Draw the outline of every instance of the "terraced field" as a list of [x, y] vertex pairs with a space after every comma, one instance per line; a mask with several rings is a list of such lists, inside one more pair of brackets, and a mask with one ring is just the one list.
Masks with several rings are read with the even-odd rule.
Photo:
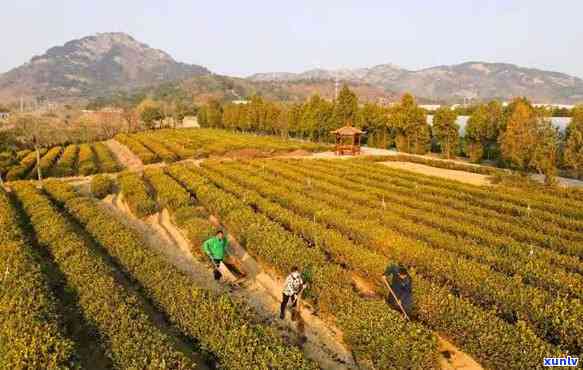
[[[355, 366], [368, 369], [440, 368], [439, 338], [446, 338], [487, 369], [520, 369], [541, 367], [543, 357], [580, 356], [583, 352], [583, 201], [562, 195], [497, 187], [479, 187], [391, 168], [367, 160], [257, 159], [253, 160], [204, 161], [200, 165], [178, 164], [118, 175], [117, 189], [131, 214], [144, 220], [162, 210], [170, 211], [172, 222], [186, 234], [193, 255], [200, 254], [199, 245], [214, 229], [207, 216], [212, 215], [272, 277], [283, 279], [293, 265], [301, 266], [310, 284], [304, 298], [316, 315], [342, 332], [342, 342], [354, 357]], [[198, 286], [164, 256], [145, 246], [138, 232], [113, 218], [101, 201], [76, 192], [70, 185], [50, 180], [41, 191], [26, 183], [13, 183], [14, 193], [0, 192], [2, 227], [3, 262], [13, 260], [19, 275], [7, 275], [11, 289], [0, 296], [0, 337], [23, 344], [0, 354], [0, 365], [36, 364], [71, 367], [95, 357], [115, 367], [191, 368], [215, 362], [226, 368], [307, 368], [326, 367], [299, 345], [287, 342], [271, 322], [260, 321], [251, 307], [228, 292], [217, 293]], [[412, 321], [406, 321], [384, 303], [387, 292], [380, 280], [386, 265], [397, 262], [408, 266], [413, 273], [415, 309]], [[97, 353], [84, 353], [89, 327], [100, 337]], [[71, 331], [66, 312], [77, 311], [82, 333]], [[34, 341], [40, 334], [48, 338], [43, 341]], [[30, 301], [36, 302], [32, 311], [27, 310]]]
[[161, 162], [171, 163], [181, 159], [196, 158], [205, 158], [210, 156], [237, 155], [239, 150], [247, 150], [247, 155], [268, 157], [298, 150], [313, 152], [331, 150], [329, 145], [306, 142], [285, 140], [275, 137], [246, 134], [238, 134], [227, 131], [215, 129], [185, 129], [177, 130], [165, 129], [128, 135], [122, 134], [116, 136], [116, 140], [125, 145], [146, 164]]
[[[82, 176], [92, 175], [98, 173], [111, 173], [120, 171], [124, 166], [118, 163], [110, 149], [102, 142], [90, 144], [70, 145], [65, 147], [59, 146], [53, 147], [49, 149], [41, 149], [39, 166], [43, 177], [59, 177]], [[37, 156], [35, 151], [26, 150], [18, 153], [14, 159], [0, 168], [0, 173], [7, 181], [11, 181], [37, 178], [38, 169], [36, 164]]]

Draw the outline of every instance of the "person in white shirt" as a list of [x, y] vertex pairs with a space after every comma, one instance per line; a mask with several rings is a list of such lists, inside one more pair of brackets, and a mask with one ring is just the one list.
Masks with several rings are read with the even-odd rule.
[[291, 299], [292, 307], [296, 307], [298, 299], [298, 296], [306, 286], [299, 271], [298, 267], [293, 266], [291, 273], [287, 277], [285, 281], [282, 296], [282, 301], [280, 309], [280, 319], [284, 320], [285, 316], [285, 311], [288, 304]]

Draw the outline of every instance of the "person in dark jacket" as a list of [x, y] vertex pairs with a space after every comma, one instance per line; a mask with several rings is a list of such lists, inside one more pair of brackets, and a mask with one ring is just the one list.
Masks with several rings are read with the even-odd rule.
[[[412, 279], [405, 267], [394, 265], [387, 266], [383, 276], [384, 281], [389, 285], [397, 299], [398, 299], [402, 307], [408, 316], [411, 315], [413, 306], [412, 287]], [[389, 292], [387, 299], [387, 303], [394, 308], [400, 311], [399, 303], [396, 301], [394, 296]]]

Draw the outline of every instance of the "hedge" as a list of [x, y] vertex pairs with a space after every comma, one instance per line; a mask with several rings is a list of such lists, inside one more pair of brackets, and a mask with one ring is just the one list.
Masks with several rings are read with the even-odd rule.
[[141, 174], [129, 172], [121, 173], [117, 178], [121, 193], [122, 193], [124, 198], [133, 214], [139, 218], [143, 218], [158, 212], [158, 204], [153, 200], [147, 185], [144, 181]]
[[79, 145], [68, 145], [65, 149], [61, 157], [53, 168], [51, 169], [50, 176], [55, 177], [66, 177], [73, 176], [78, 172], [76, 167], [79, 151]]
[[126, 134], [119, 134], [115, 136], [115, 140], [124, 145], [128, 147], [133, 153], [139, 157], [143, 164], [148, 164], [158, 162], [159, 158], [150, 150], [143, 145], [138, 141]]
[[75, 368], [79, 367], [77, 345], [63, 331], [61, 327], [62, 319], [59, 314], [58, 303], [51, 290], [42, 266], [38, 261], [38, 256], [34, 255], [31, 246], [27, 244], [18, 224], [18, 216], [7, 195], [0, 187], [0, 269], [2, 273], [0, 280], [0, 369], [60, 369]]
[[[540, 357], [549, 353], [560, 353], [557, 349], [550, 346], [537, 338], [528, 328], [510, 325], [497, 318], [491, 313], [475, 307], [464, 300], [452, 296], [447, 290], [430, 283], [422, 277], [416, 277], [415, 282], [415, 299], [418, 305], [419, 317], [425, 324], [437, 331], [445, 333], [484, 364], [490, 367], [501, 367], [520, 368], [527, 363], [535, 364], [540, 362]], [[297, 233], [307, 240], [334, 256], [335, 261], [368, 277], [379, 284], [379, 278], [388, 262], [384, 256], [369, 250], [366, 246], [355, 243], [335, 230], [303, 217], [259, 196], [255, 191], [255, 187], [246, 181], [247, 176], [233, 170], [232, 166], [223, 172], [218, 168], [208, 164], [204, 166], [213, 172], [204, 172], [214, 183], [242, 199], [285, 227]], [[449, 317], [446, 321], [441, 316], [445, 311]], [[238, 181], [242, 186], [234, 184], [232, 179]], [[482, 346], [485, 341], [489, 342], [489, 346]], [[231, 179], [224, 177], [227, 172]]]
[[[504, 202], [500, 202], [495, 199], [487, 200], [479, 196], [463, 195], [465, 185], [458, 189], [448, 183], [448, 188], [441, 187], [438, 182], [431, 186], [418, 183], [427, 177], [422, 175], [417, 176], [404, 171], [388, 169], [384, 166], [375, 166], [371, 168], [363, 168], [347, 163], [325, 162], [315, 161], [313, 165], [308, 167], [315, 167], [325, 172], [333, 169], [349, 175], [352, 182], [370, 185], [393, 191], [398, 191], [402, 194], [414, 194], [420, 199], [442, 203], [447, 207], [454, 208], [472, 214], [480, 215], [502, 220], [515, 224], [519, 223], [521, 227], [531, 230], [540, 231], [538, 236], [540, 241], [540, 233], [546, 236], [545, 242], [542, 246], [555, 248], [560, 252], [576, 256], [581, 248], [579, 244], [572, 246], [561, 243], [552, 243], [552, 238], [561, 237], [559, 238], [575, 241], [583, 241], [581, 233], [577, 231], [580, 226], [578, 221], [566, 219], [559, 214], [554, 214], [524, 207], [509, 206]], [[496, 196], [490, 193], [489, 197]]]
[[112, 173], [117, 172], [121, 170], [121, 166], [120, 166], [110, 150], [104, 143], [100, 142], [94, 144], [93, 147], [97, 160], [100, 173]]
[[[6, 181], [11, 181], [23, 179], [28, 175], [35, 166], [37, 159], [37, 155], [36, 151], [32, 151], [21, 160], [20, 164], [12, 168], [7, 172], [6, 177]], [[39, 155], [42, 157], [47, 153], [48, 149], [42, 147], [39, 151]]]
[[119, 222], [94, 201], [74, 194], [71, 187], [65, 184], [54, 182], [46, 186], [47, 191], [56, 199], [66, 205], [67, 209], [106, 250], [123, 265], [132, 277], [143, 287], [145, 292], [167, 316], [169, 320], [188, 336], [216, 355], [222, 368], [230, 369], [316, 369], [317, 365], [303, 357], [299, 348], [285, 344], [276, 331], [265, 325], [258, 323], [245, 304], [231, 299], [228, 295], [215, 293], [194, 287], [191, 280], [163, 257], [144, 246], [138, 233]]
[[144, 134], [139, 134], [134, 137], [142, 144], [142, 145], [154, 153], [163, 161], [167, 163], [171, 163], [176, 161], [180, 158], [176, 154], [171, 151], [163, 144], [159, 142]]
[[90, 144], [82, 144], [79, 146], [78, 165], [78, 171], [81, 176], [86, 176], [94, 174], [98, 172], [98, 168], [96, 162], [96, 157], [94, 153]]
[[[435, 282], [453, 289], [481, 306], [498, 310], [499, 316], [513, 322], [517, 318], [528, 323], [533, 330], [551, 343], [559, 342], [561, 347], [573, 353], [580, 353], [583, 349], [583, 325], [577, 319], [583, 315], [583, 306], [579, 300], [566, 298], [526, 285], [516, 278], [510, 278], [485, 266], [470, 260], [462, 260], [459, 255], [448, 251], [432, 249], [420, 241], [408, 238], [390, 229], [379, 226], [377, 222], [361, 217], [353, 219], [350, 213], [331, 207], [339, 204], [337, 199], [333, 204], [315, 200], [303, 189], [297, 188], [279, 178], [277, 186], [273, 185], [273, 177], [267, 181], [256, 179], [246, 171], [233, 171], [235, 164], [228, 169], [236, 176], [247, 181], [247, 186], [310, 218], [315, 217], [315, 221], [338, 230], [350, 238], [380, 253], [407, 265], [412, 266]], [[563, 330], [564, 326], [571, 328], [568, 332]]]
[[154, 190], [160, 208], [166, 208], [173, 210], [190, 205], [192, 201], [190, 194], [173, 179], [164, 173], [163, 169], [146, 169], [144, 172], [144, 178]]
[[123, 368], [159, 368], [192, 369], [196, 366], [189, 356], [177, 348], [176, 339], [168, 335], [152, 321], [141, 298], [121, 284], [116, 272], [96, 251], [83, 235], [77, 232], [74, 225], [61, 215], [48, 199], [32, 186], [27, 184], [17, 184], [15, 191], [35, 231], [39, 244], [47, 249], [67, 280], [68, 288], [75, 292], [80, 306], [86, 319], [95, 326], [103, 342], [106, 352], [116, 366]]
[[[261, 168], [266, 169], [275, 175], [300, 184], [304, 176], [311, 176], [311, 189], [310, 196], [348, 210], [356, 217], [374, 218], [386, 226], [400, 231], [407, 236], [420, 239], [438, 248], [450, 250], [489, 265], [497, 271], [502, 271], [511, 275], [520, 274], [527, 283], [563, 294], [568, 294], [574, 297], [583, 298], [583, 282], [578, 274], [569, 272], [564, 269], [583, 272], [583, 263], [572, 258], [532, 245], [525, 246], [504, 235], [511, 227], [506, 230], [501, 227], [493, 234], [476, 225], [467, 223], [467, 216], [460, 212], [457, 218], [452, 216], [451, 212], [443, 212], [446, 207], [435, 209], [434, 203], [423, 204], [412, 194], [410, 198], [377, 189], [373, 187], [359, 185], [343, 179], [337, 175], [327, 175], [322, 170], [303, 169], [297, 164], [288, 166], [280, 161], [268, 161], [255, 164], [250, 168], [244, 168], [248, 171], [257, 171]], [[392, 212], [385, 212], [381, 202], [385, 202]], [[486, 226], [491, 219], [482, 220], [482, 226]]]
[[91, 192], [96, 198], [103, 199], [108, 195], [114, 193], [116, 189], [116, 183], [114, 179], [106, 175], [95, 175], [91, 180], [90, 186], [91, 188]]
[[220, 216], [230, 230], [234, 232], [249, 252], [261, 261], [267, 263], [281, 275], [287, 274], [293, 265], [297, 265], [307, 272], [311, 284], [306, 293], [307, 298], [325, 316], [333, 316], [336, 323], [344, 331], [344, 338], [360, 363], [367, 363], [380, 369], [409, 367], [430, 368], [435, 365], [436, 341], [432, 334], [418, 324], [403, 321], [398, 313], [387, 308], [383, 301], [365, 301], [353, 291], [351, 275], [339, 266], [328, 263], [326, 254], [318, 249], [311, 248], [299, 237], [289, 232], [266, 216], [256, 212], [239, 198], [226, 194], [200, 175], [180, 166], [170, 166], [167, 172], [195, 195], [198, 200], [210, 211]]

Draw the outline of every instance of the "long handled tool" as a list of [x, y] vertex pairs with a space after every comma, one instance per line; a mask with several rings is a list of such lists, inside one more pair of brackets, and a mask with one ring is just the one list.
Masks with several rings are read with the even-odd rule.
[[390, 285], [384, 278], [383, 280], [384, 282], [390, 292], [397, 303], [398, 306], [404, 315], [407, 320], [410, 321], [410, 319], [403, 307], [400, 300], [399, 300], [394, 292], [390, 286]]
[[302, 287], [301, 291], [294, 297], [296, 297], [294, 301], [293, 303], [292, 301], [292, 305], [294, 308], [294, 310], [292, 314], [292, 321], [296, 321], [301, 311], [301, 297], [305, 287]]

